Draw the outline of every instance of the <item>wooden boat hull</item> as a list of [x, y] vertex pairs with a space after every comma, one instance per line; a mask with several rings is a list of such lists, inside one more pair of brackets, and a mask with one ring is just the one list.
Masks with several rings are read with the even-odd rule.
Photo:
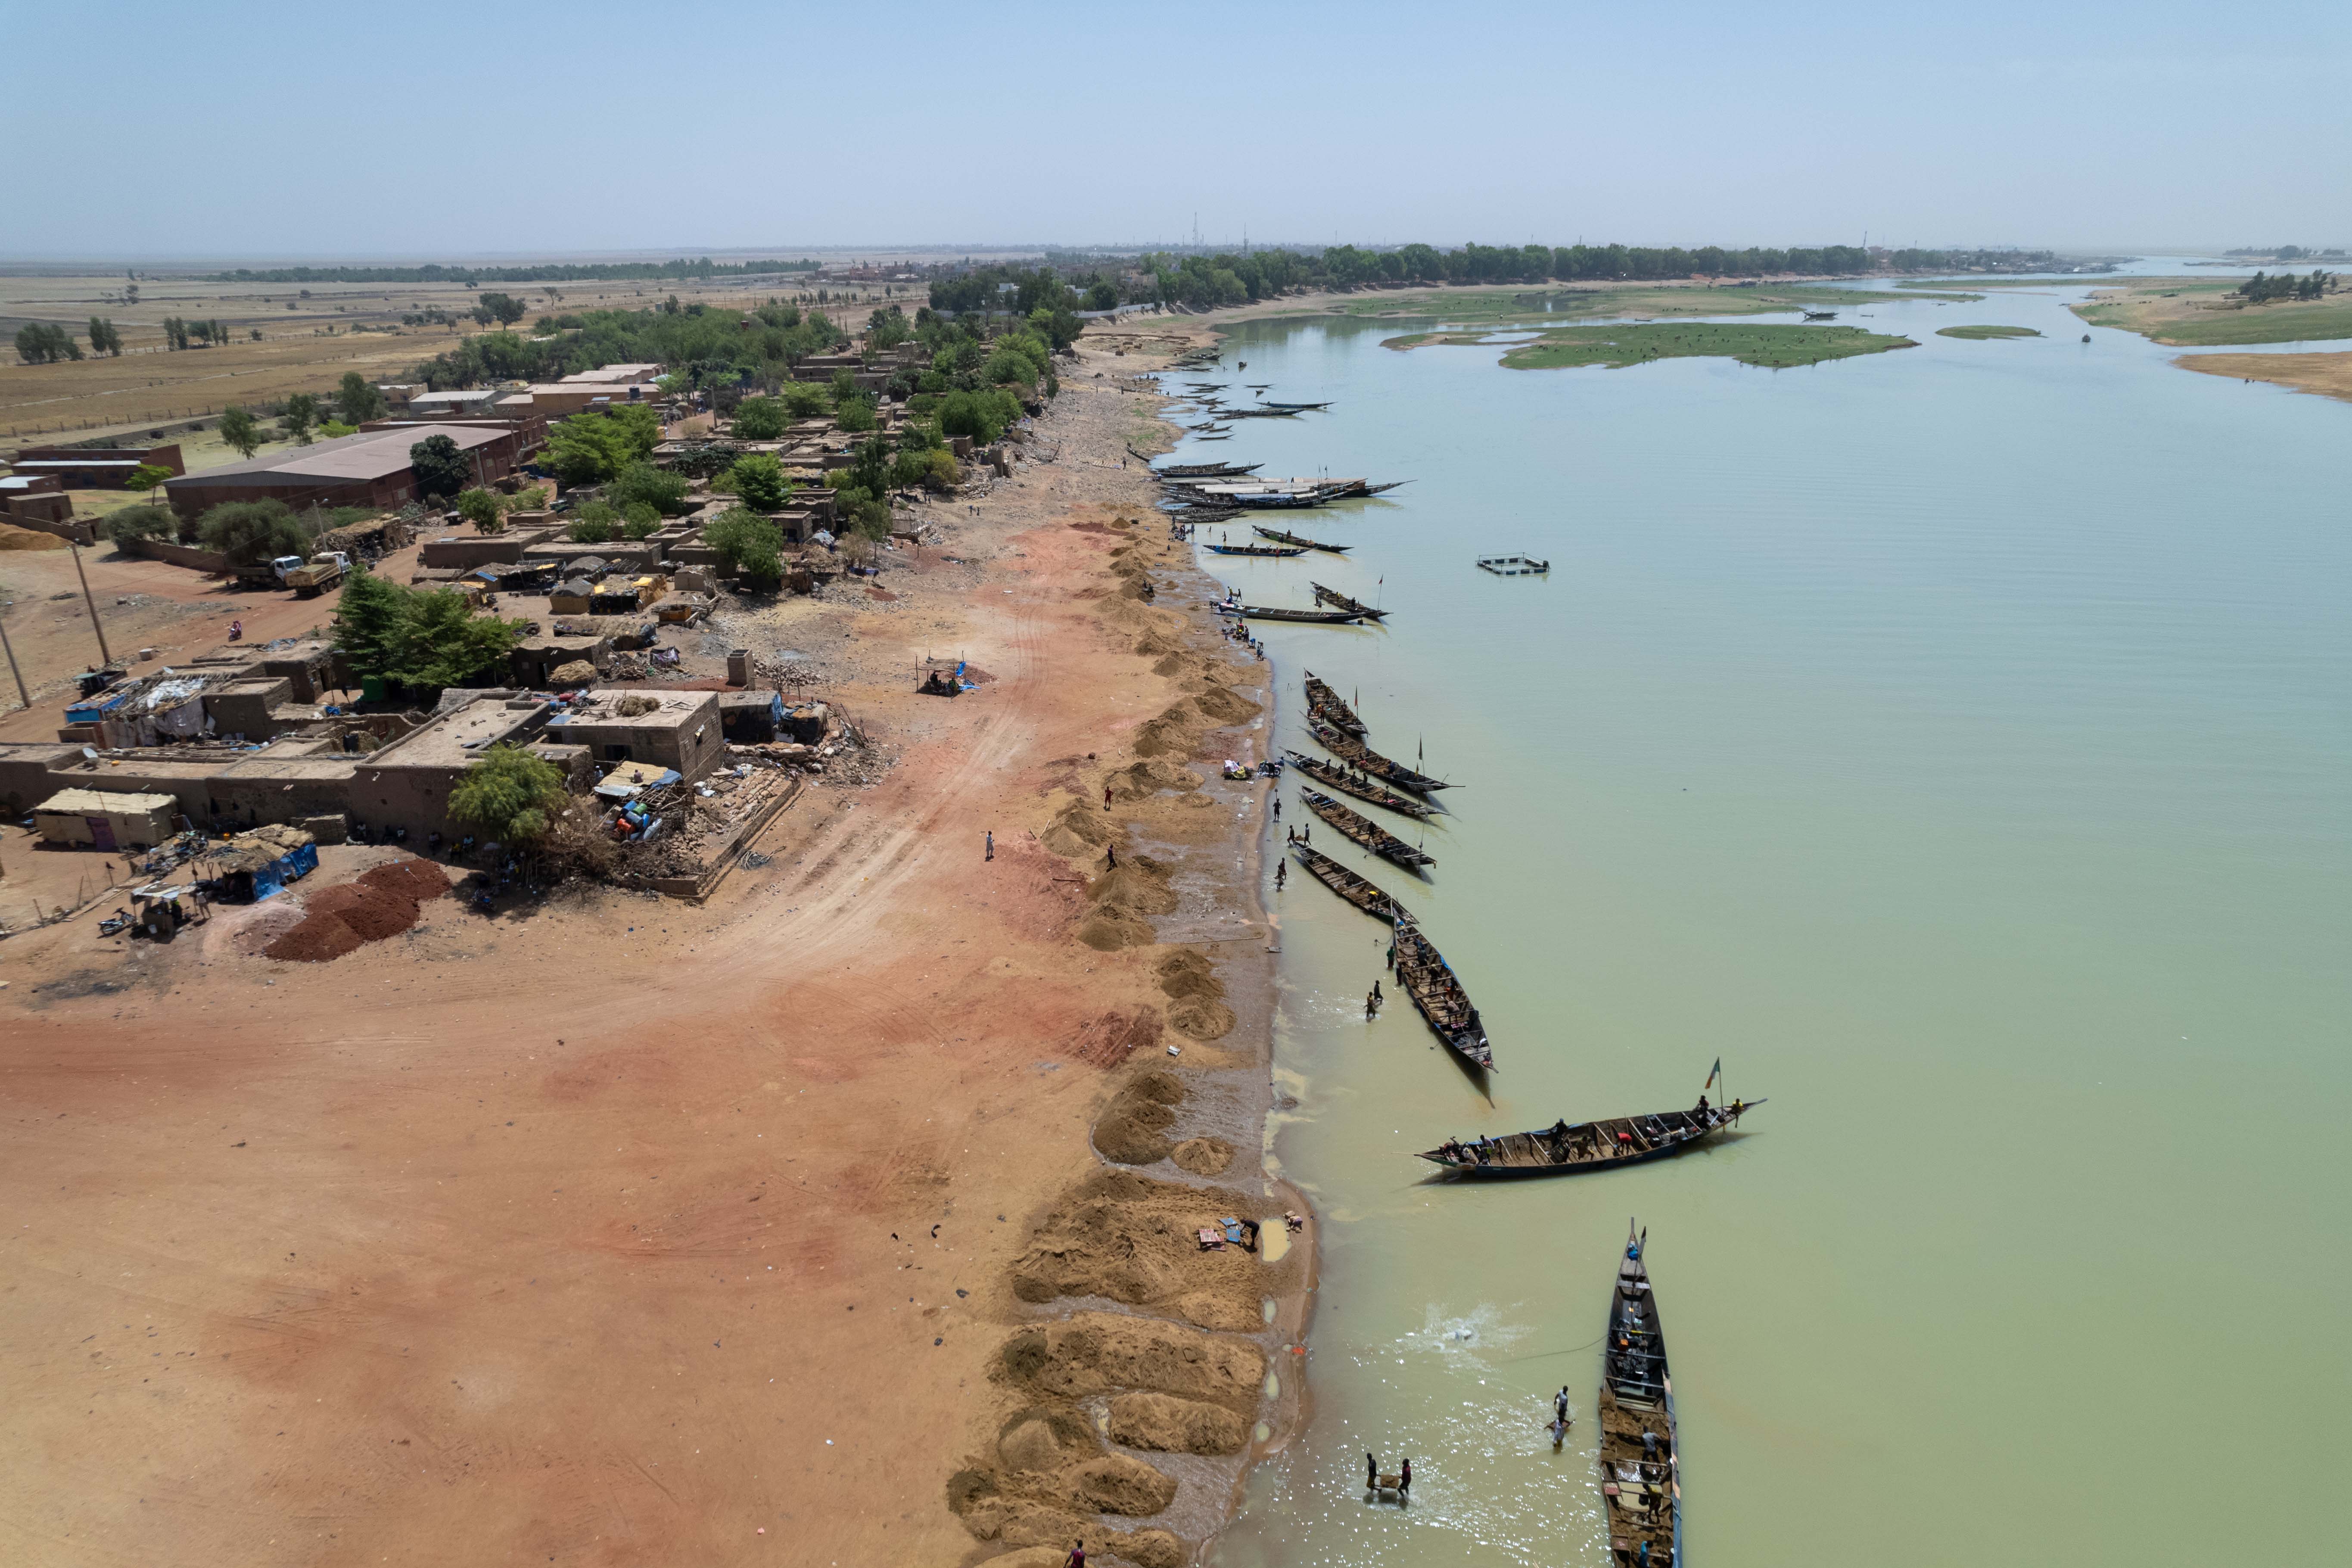
[[1347, 553], [1352, 547], [1315, 541], [1283, 531], [1267, 529], [1262, 526], [1253, 525], [1253, 531], [1260, 536], [1282, 544], [1297, 546], [1303, 550], [1314, 550], [1335, 553]]
[[1397, 979], [1433, 1034], [1465, 1066], [1481, 1075], [1495, 1070], [1492, 1048], [1477, 1011], [1446, 961], [1412, 921], [1406, 920], [1396, 922], [1393, 946]]
[[[1677, 1415], [1669, 1363], [1644, 1258], [1647, 1237], [1629, 1229], [1629, 1241], [1620, 1258], [1604, 1342], [1604, 1361], [1597, 1406], [1601, 1442], [1598, 1454], [1611, 1561], [1620, 1568], [1633, 1568], [1646, 1542], [1650, 1564], [1684, 1563]], [[1651, 1458], [1641, 1439], [1644, 1432], [1656, 1438], [1656, 1458]]]
[[1320, 744], [1360, 771], [1399, 788], [1425, 795], [1454, 785], [1402, 766], [1370, 749], [1360, 740], [1348, 735], [1317, 718], [1310, 717], [1309, 729]]
[[1372, 917], [1392, 925], [1400, 917], [1410, 921], [1413, 917], [1386, 891], [1307, 844], [1291, 845], [1294, 856], [1310, 874], [1346, 902]]
[[1367, 734], [1368, 728], [1348, 703], [1339, 699], [1329, 686], [1308, 671], [1305, 675], [1305, 689], [1311, 714], [1339, 731], [1361, 738]]
[[1423, 867], [1435, 864], [1434, 858], [1408, 845], [1394, 835], [1336, 800], [1301, 785], [1300, 800], [1313, 814], [1361, 847], [1418, 875]]
[[1203, 547], [1213, 552], [1226, 555], [1276, 558], [1293, 558], [1307, 552], [1304, 547], [1210, 544]]
[[1409, 799], [1392, 792], [1362, 784], [1327, 763], [1292, 749], [1286, 752], [1303, 774], [1323, 785], [1408, 817], [1425, 822], [1436, 815], [1436, 808], [1423, 801]]
[[1241, 618], [1325, 625], [1352, 625], [1361, 618], [1345, 612], [1327, 612], [1288, 609], [1265, 606], [1221, 605], [1217, 607], [1220, 613], [1234, 615]]
[[[1563, 1134], [1544, 1128], [1483, 1141], [1489, 1158], [1482, 1163], [1475, 1157], [1476, 1145], [1462, 1145], [1464, 1156], [1454, 1158], [1443, 1147], [1418, 1155], [1457, 1179], [1500, 1180], [1573, 1174], [1618, 1169], [1680, 1153], [1700, 1146], [1738, 1125], [1742, 1115], [1766, 1101], [1760, 1100], [1733, 1107], [1712, 1107], [1703, 1123], [1694, 1110], [1610, 1119], [1567, 1127]], [[1618, 1141], [1621, 1130], [1638, 1141], [1628, 1145]]]
[[1318, 584], [1309, 584], [1318, 601], [1360, 614], [1370, 619], [1384, 619], [1387, 611], [1366, 605], [1348, 595]]

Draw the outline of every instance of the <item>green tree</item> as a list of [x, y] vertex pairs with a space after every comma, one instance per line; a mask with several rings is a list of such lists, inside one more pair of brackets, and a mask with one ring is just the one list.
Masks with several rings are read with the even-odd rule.
[[472, 475], [472, 466], [449, 436], [436, 434], [411, 446], [409, 452], [419, 499], [446, 498], [458, 494]]
[[286, 433], [301, 445], [307, 446], [312, 443], [311, 429], [319, 420], [319, 404], [315, 395], [308, 393], [296, 393], [287, 397], [280, 423]]
[[354, 426], [382, 416], [385, 405], [383, 395], [359, 372], [346, 372], [341, 378], [335, 395], [336, 411], [341, 422]]
[[835, 417], [839, 427], [845, 432], [856, 434], [870, 432], [877, 428], [879, 423], [873, 396], [861, 391], [854, 391], [844, 396], [837, 398]]
[[457, 497], [456, 509], [484, 535], [496, 534], [504, 531], [502, 499], [492, 491], [478, 487], [463, 490]]
[[88, 331], [92, 352], [118, 358], [122, 351], [121, 338], [119, 331], [109, 320], [95, 316], [89, 319]]
[[604, 501], [592, 501], [577, 509], [567, 529], [567, 537], [573, 542], [589, 544], [607, 542], [614, 536], [620, 519], [615, 509]]
[[306, 555], [313, 540], [291, 510], [277, 500], [225, 503], [207, 510], [197, 521], [196, 536], [204, 547], [222, 554], [231, 565], [251, 565], [284, 555]]
[[400, 665], [405, 646], [410, 616], [408, 590], [360, 566], [347, 577], [333, 617], [333, 642], [356, 675], [387, 677]]
[[658, 531], [661, 526], [660, 516], [654, 508], [645, 502], [633, 502], [623, 509], [620, 531], [622, 537], [632, 542], [641, 541]]
[[634, 503], [643, 503], [664, 516], [680, 515], [687, 510], [686, 498], [689, 486], [684, 478], [641, 460], [630, 463], [618, 473], [607, 488], [606, 499], [625, 510]]
[[783, 506], [792, 488], [777, 458], [772, 454], [751, 454], [738, 459], [730, 471], [736, 494], [744, 507], [757, 512], [775, 511]]
[[225, 443], [239, 451], [242, 457], [250, 459], [265, 439], [259, 423], [251, 413], [240, 406], [232, 405], [225, 409], [220, 418], [218, 429]]
[[1113, 310], [1120, 303], [1117, 287], [1108, 280], [1098, 279], [1087, 289], [1085, 299], [1085, 309], [1097, 311]]
[[177, 540], [179, 525], [177, 517], [167, 507], [142, 505], [124, 508], [105, 518], [103, 527], [106, 536], [119, 545], [136, 541], [154, 539], [169, 542]]
[[568, 486], [599, 483], [616, 478], [626, 467], [646, 458], [661, 440], [658, 417], [644, 405], [625, 405], [601, 414], [583, 413], [565, 419], [551, 429], [546, 461]]
[[148, 492], [153, 505], [155, 493], [175, 474], [169, 468], [159, 465], [141, 464], [125, 479], [125, 489], [135, 491], [142, 490]]
[[744, 507], [730, 508], [705, 527], [702, 542], [735, 568], [745, 585], [770, 592], [782, 581], [782, 533], [772, 522]]
[[794, 382], [783, 386], [781, 395], [788, 412], [796, 419], [817, 417], [832, 412], [832, 399], [824, 388], [815, 383]]
[[772, 397], [754, 396], [743, 400], [737, 407], [734, 416], [733, 434], [742, 440], [772, 441], [782, 436], [787, 425], [788, 417], [783, 404]]
[[860, 443], [852, 454], [852, 462], [848, 469], [851, 484], [873, 496], [880, 496], [888, 487], [892, 453], [888, 443], [877, 436]]
[[331, 439], [344, 437], [359, 433], [357, 426], [331, 418], [320, 424], [320, 435]]
[[526, 312], [526, 308], [522, 301], [502, 292], [489, 292], [479, 295], [478, 305], [501, 326], [510, 326], [521, 320]]
[[475, 615], [465, 595], [454, 589], [420, 589], [403, 586], [369, 572], [357, 571], [348, 578], [335, 615], [333, 640], [357, 675], [384, 677], [411, 687], [437, 688], [467, 684], [501, 668], [519, 637], [518, 626], [499, 617]]
[[68, 360], [79, 360], [84, 357], [67, 329], [53, 323], [33, 322], [21, 327], [16, 334], [15, 342], [21, 360], [27, 364], [49, 363]]
[[447, 805], [450, 817], [477, 827], [487, 840], [511, 846], [531, 844], [546, 835], [562, 808], [565, 795], [562, 773], [527, 749], [508, 743], [491, 747], [465, 773], [452, 789]]

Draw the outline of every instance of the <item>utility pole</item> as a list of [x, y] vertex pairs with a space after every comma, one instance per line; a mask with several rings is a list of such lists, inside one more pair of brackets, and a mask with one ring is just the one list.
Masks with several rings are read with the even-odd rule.
[[69, 542], [78, 574], [101, 654], [101, 668], [110, 664], [111, 660], [79, 553], [79, 544]]
[[[5, 648], [9, 665], [25, 709], [29, 710], [30, 706], [29, 695], [14, 655], [13, 647], [6, 636], [4, 619], [0, 619], [0, 648]], [[7, 605], [0, 602], [0, 614], [4, 614]]]

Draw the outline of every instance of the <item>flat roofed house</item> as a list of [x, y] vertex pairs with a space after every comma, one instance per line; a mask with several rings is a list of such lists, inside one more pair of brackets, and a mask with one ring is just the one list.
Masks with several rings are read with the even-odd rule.
[[570, 712], [550, 722], [549, 737], [584, 746], [598, 763], [646, 762], [675, 769], [688, 782], [700, 777], [723, 752], [724, 742], [717, 692], [598, 688], [590, 689]]
[[394, 509], [417, 498], [410, 448], [431, 437], [446, 436], [468, 459], [474, 485], [486, 485], [513, 471], [523, 441], [513, 429], [448, 424], [420, 424], [335, 438], [176, 478], [164, 485], [171, 506], [184, 516], [192, 516], [222, 502], [277, 500], [299, 510], [311, 504]]
[[90, 847], [101, 850], [151, 848], [170, 840], [175, 834], [179, 802], [169, 794], [119, 793], [71, 787], [60, 790], [35, 807], [33, 814], [37, 831], [45, 842]]

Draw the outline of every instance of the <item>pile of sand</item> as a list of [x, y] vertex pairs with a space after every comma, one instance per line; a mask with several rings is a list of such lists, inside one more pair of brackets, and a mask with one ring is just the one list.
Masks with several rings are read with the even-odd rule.
[[1125, 1164], [1149, 1164], [1169, 1157], [1172, 1150], [1171, 1142], [1160, 1133], [1175, 1121], [1174, 1108], [1186, 1099], [1185, 1088], [1172, 1074], [1157, 1069], [1141, 1073], [1119, 1090], [1095, 1125], [1092, 1137], [1096, 1147], [1107, 1159]]
[[1073, 801], [1057, 813], [1052, 824], [1039, 836], [1041, 843], [1055, 853], [1072, 858], [1083, 858], [1097, 854], [1110, 841], [1112, 826], [1102, 813], [1091, 810], [1085, 801]]
[[1133, 802], [1163, 791], [1183, 792], [1196, 790], [1203, 781], [1202, 775], [1181, 765], [1164, 761], [1139, 761], [1127, 768], [1113, 771], [1106, 781], [1114, 802]]
[[1135, 732], [1134, 750], [1139, 757], [1192, 754], [1197, 738], [1205, 727], [1201, 710], [1190, 700], [1185, 699], [1171, 705], [1160, 714], [1140, 725]]
[[1105, 1313], [1080, 1313], [1070, 1320], [1024, 1330], [1005, 1342], [995, 1374], [1012, 1386], [1066, 1401], [1132, 1390], [1164, 1393], [1227, 1408], [1243, 1415], [1254, 1414], [1261, 1399], [1266, 1367], [1262, 1351], [1251, 1342], [1203, 1332], [1180, 1324]]
[[1172, 868], [1144, 855], [1130, 855], [1089, 883], [1087, 894], [1092, 909], [1076, 929], [1077, 939], [1100, 952], [1151, 943], [1156, 935], [1147, 916], [1173, 912], [1180, 901], [1171, 886]]
[[264, 956], [284, 962], [328, 962], [371, 942], [384, 940], [412, 927], [419, 917], [422, 903], [446, 894], [451, 887], [445, 874], [428, 862], [411, 858], [373, 868], [351, 883], [331, 888], [304, 900], [302, 919], [262, 950]]
[[1163, 993], [1171, 998], [1168, 1022], [1178, 1031], [1198, 1041], [1214, 1040], [1232, 1031], [1237, 1021], [1234, 1012], [1219, 1000], [1224, 993], [1223, 984], [1213, 976], [1208, 958], [1193, 949], [1178, 949], [1160, 961], [1157, 972]]
[[1173, 1147], [1170, 1157], [1176, 1165], [1191, 1173], [1205, 1176], [1220, 1175], [1230, 1166], [1234, 1152], [1233, 1145], [1221, 1139], [1203, 1136], [1186, 1140]]
[[1110, 1402], [1108, 1412], [1110, 1436], [1123, 1446], [1157, 1451], [1219, 1455], [1239, 1452], [1250, 1430], [1245, 1416], [1220, 1406], [1157, 1393], [1139, 1392], [1119, 1394]]
[[1030, 1248], [1011, 1268], [1011, 1283], [1018, 1299], [1037, 1304], [1061, 1298], [1103, 1297], [1132, 1306], [1165, 1310], [1203, 1328], [1252, 1332], [1262, 1326], [1261, 1299], [1292, 1266], [1233, 1247], [1203, 1251], [1196, 1233], [1228, 1215], [1282, 1223], [1263, 1201], [1240, 1193], [1159, 1182], [1129, 1171], [1104, 1171], [1089, 1178], [1061, 1201], [1036, 1229]]
[[1204, 681], [1202, 689], [1193, 700], [1202, 713], [1222, 724], [1231, 724], [1244, 721], [1263, 710], [1261, 705], [1212, 681]]
[[37, 530], [28, 529], [13, 524], [0, 523], [0, 551], [35, 551], [61, 550], [68, 548], [68, 542], [62, 537]]

